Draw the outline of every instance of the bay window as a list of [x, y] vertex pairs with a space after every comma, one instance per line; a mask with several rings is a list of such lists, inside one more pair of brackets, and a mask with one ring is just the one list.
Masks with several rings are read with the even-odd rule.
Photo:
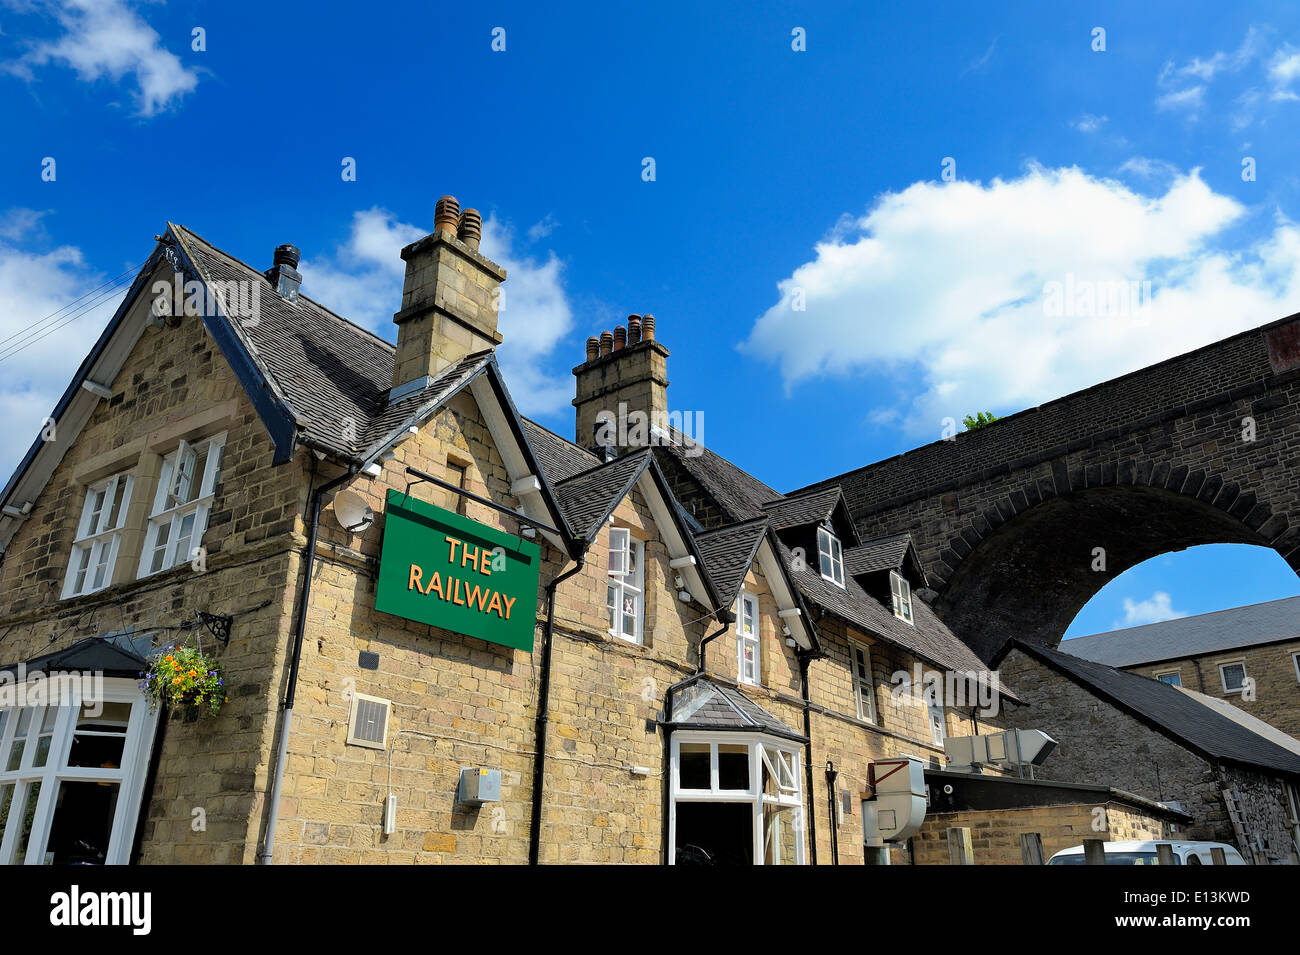
[[759, 628], [758, 617], [759, 603], [756, 595], [741, 591], [735, 606], [738, 674], [738, 681], [743, 684], [756, 685], [761, 684], [761, 665], [759, 655]]
[[669, 861], [675, 864], [727, 865], [732, 864], [791, 865], [804, 864], [805, 847], [799, 745], [760, 734], [740, 733], [706, 734], [687, 730], [673, 735], [672, 746]]
[[120, 473], [88, 487], [70, 556], [62, 596], [66, 598], [94, 592], [110, 585], [121, 542], [121, 532], [129, 505], [133, 481], [130, 474]]
[[636, 643], [643, 643], [644, 589], [644, 544], [633, 537], [627, 528], [612, 527], [609, 531], [609, 558], [607, 588], [607, 606], [610, 635]]
[[85, 682], [67, 681], [61, 698], [42, 705], [12, 705], [0, 709], [0, 859], [0, 864], [126, 864], [129, 858], [156, 721], [134, 679], [103, 679], [92, 693], [85, 693]]
[[142, 577], [157, 573], [193, 559], [205, 531], [220, 473], [225, 434], [192, 445], [184, 441], [164, 460], [141, 555], [138, 576]]

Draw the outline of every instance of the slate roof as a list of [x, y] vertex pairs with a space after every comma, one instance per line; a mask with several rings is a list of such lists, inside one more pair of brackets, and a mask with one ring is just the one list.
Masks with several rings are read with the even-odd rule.
[[846, 549], [843, 554], [844, 563], [846, 572], [852, 575], [864, 574], [887, 569], [896, 570], [901, 567], [911, 544], [910, 535], [904, 533], [870, 540], [857, 547]]
[[1009, 645], [1036, 659], [1178, 742], [1207, 758], [1300, 777], [1300, 755], [1255, 732], [1241, 721], [1227, 716], [1177, 688], [1154, 679], [1076, 657], [1068, 654], [1015, 640]]
[[[173, 223], [170, 228], [195, 266], [207, 281], [255, 281], [261, 283], [258, 322], [230, 322], [310, 442], [341, 457], [354, 459], [387, 410], [387, 393], [392, 383], [395, 345], [339, 316], [302, 293], [291, 302], [276, 293], [261, 271], [219, 250], [187, 228]], [[343, 437], [351, 433], [358, 437], [352, 443]]]
[[743, 731], [767, 733], [802, 743], [808, 742], [808, 738], [798, 731], [790, 727], [736, 689], [717, 683], [700, 674], [678, 685], [672, 690], [668, 719], [677, 729], [720, 731]]
[[720, 602], [729, 606], [735, 598], [766, 534], [768, 523], [766, 518], [757, 518], [750, 521], [713, 529], [695, 534], [696, 540], [706, 571], [713, 580]]
[[[101, 636], [91, 636], [78, 641], [66, 648], [25, 661], [25, 669], [28, 674], [39, 672], [48, 673], [57, 671], [72, 672], [101, 672], [106, 677], [136, 677], [149, 666], [145, 659], [114, 641]], [[0, 666], [0, 671], [16, 671], [19, 663]]]
[[548, 480], [553, 485], [595, 467], [601, 463], [600, 459], [594, 454], [565, 439], [530, 419], [522, 418], [524, 429]]
[[609, 515], [653, 459], [648, 449], [620, 457], [555, 484], [557, 501], [575, 535], [582, 540], [592, 540], [598, 534]]
[[1210, 653], [1288, 640], [1300, 640], [1300, 596], [1277, 600], [1066, 640], [1059, 649], [1076, 657], [1113, 666], [1124, 667], [1167, 660], [1183, 659]]
[[[763, 504], [781, 499], [781, 494], [730, 462], [703, 446], [687, 440], [662, 443], [654, 446], [655, 453], [669, 456], [694, 479], [714, 500], [730, 522], [744, 521], [764, 515]], [[681, 435], [674, 431], [674, 439]]]
[[788, 527], [822, 523], [830, 518], [836, 507], [842, 499], [842, 495], [837, 485], [795, 497], [786, 497], [764, 504], [763, 509], [768, 515], [774, 527], [779, 530]]

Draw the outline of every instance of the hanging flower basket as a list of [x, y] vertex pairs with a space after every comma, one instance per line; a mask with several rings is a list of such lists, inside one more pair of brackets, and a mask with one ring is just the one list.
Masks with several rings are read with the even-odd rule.
[[183, 717], [196, 718], [205, 714], [215, 716], [228, 700], [221, 664], [203, 654], [199, 648], [187, 646], [176, 646], [160, 651], [143, 675], [141, 686], [145, 691], [152, 711], [161, 706], [178, 709]]

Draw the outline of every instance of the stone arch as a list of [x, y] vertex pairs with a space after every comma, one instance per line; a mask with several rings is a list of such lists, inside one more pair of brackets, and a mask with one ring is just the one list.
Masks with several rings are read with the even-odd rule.
[[[959, 521], [932, 566], [932, 584], [938, 593], [933, 605], [945, 622], [987, 661], [1012, 636], [1055, 647], [1076, 614], [1099, 589], [1129, 568], [1157, 555], [1209, 543], [1243, 543], [1273, 548], [1300, 574], [1300, 532], [1254, 490], [1246, 490], [1210, 471], [1146, 460], [1123, 460], [1087, 467], [1069, 478], [1067, 491], [1059, 493], [1053, 478], [1026, 481], [992, 505]], [[1105, 570], [1094, 570], [1100, 552]]]

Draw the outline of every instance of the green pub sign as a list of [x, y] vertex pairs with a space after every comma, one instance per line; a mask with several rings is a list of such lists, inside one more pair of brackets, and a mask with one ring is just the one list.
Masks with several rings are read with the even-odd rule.
[[529, 652], [533, 646], [541, 548], [537, 543], [522, 539], [390, 489], [388, 495], [375, 607], [380, 611]]

